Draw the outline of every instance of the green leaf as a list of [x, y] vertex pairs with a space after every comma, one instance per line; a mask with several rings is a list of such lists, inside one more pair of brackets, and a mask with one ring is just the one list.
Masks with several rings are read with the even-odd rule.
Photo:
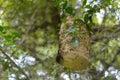
[[19, 35], [18, 33], [13, 31], [14, 32], [11, 32], [13, 38], [20, 37], [20, 33]]
[[66, 0], [64, 1], [62, 1], [59, 6], [61, 7], [61, 11], [64, 13], [69, 13], [67, 14], [74, 15], [75, 13], [75, 12], [71, 4], [67, 2], [69, 1]]
[[119, 4], [119, 2], [115, 1], [114, 4], [114, 6], [118, 6]]
[[4, 66], [3, 69], [4, 71], [9, 68], [9, 64], [8, 63], [4, 61], [3, 66]]
[[79, 32], [79, 27], [75, 27], [74, 29], [74, 33], [76, 36]]
[[0, 32], [2, 32], [3, 31], [3, 27], [1, 25], [0, 27]]
[[12, 36], [10, 35], [6, 35], [3, 37], [7, 40], [6, 41], [10, 42], [8, 41], [11, 41]]
[[111, 2], [111, 0], [105, 0], [110, 4]]
[[84, 19], [80, 18], [79, 19], [75, 19], [74, 22], [75, 23], [84, 23]]
[[83, 6], [86, 5], [87, 1], [88, 0], [84, 0], [83, 2]]
[[55, 6], [59, 6], [59, 4], [63, 1], [61, 0], [57, 0], [52, 4]]
[[79, 39], [77, 37], [73, 37], [71, 41], [73, 46], [73, 47], [77, 47], [79, 44]]
[[66, 4], [68, 4], [66, 0], [65, 2], [62, 3], [64, 4], [61, 4], [63, 10], [67, 8], [65, 7], [69, 6]]
[[84, 7], [90, 9], [92, 7], [89, 5], [87, 5]]
[[77, 35], [79, 31], [79, 27], [74, 26], [70, 26], [68, 29], [68, 33], [71, 34], [73, 34], [75, 37]]
[[73, 8], [70, 6], [69, 5], [66, 9], [66, 13], [71, 14], [73, 14]]

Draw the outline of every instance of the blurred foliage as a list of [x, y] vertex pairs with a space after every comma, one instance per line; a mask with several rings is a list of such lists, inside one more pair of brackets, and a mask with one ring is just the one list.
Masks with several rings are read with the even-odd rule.
[[[68, 80], [104, 80], [119, 80], [120, 78], [120, 0], [0, 0], [0, 76], [1, 80]], [[55, 59], [58, 51], [59, 46], [59, 42], [58, 38], [59, 36], [59, 27], [61, 23], [66, 21], [66, 17], [67, 15], [71, 15], [75, 18], [74, 22], [82, 22], [86, 24], [87, 24], [91, 37], [91, 48], [90, 65], [88, 69], [87, 70], [79, 71], [70, 71], [62, 66], [56, 63]], [[68, 35], [74, 34], [77, 35], [78, 28], [74, 28], [70, 27], [68, 30]], [[73, 42], [75, 46], [80, 42], [77, 42], [77, 38], [75, 37], [73, 41]]]

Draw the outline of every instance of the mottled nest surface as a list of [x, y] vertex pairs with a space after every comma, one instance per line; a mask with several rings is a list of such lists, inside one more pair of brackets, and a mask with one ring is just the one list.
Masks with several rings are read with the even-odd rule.
[[[62, 24], [60, 30], [60, 34], [59, 32], [60, 36], [59, 38], [60, 42], [60, 46], [59, 51], [57, 58], [58, 62], [64, 66], [73, 70], [80, 70], [84, 69], [88, 67], [89, 59], [88, 61], [89, 57], [89, 45], [90, 47], [89, 43], [90, 45], [89, 41], [90, 43], [90, 38], [86, 28], [86, 25], [82, 23], [77, 24], [73, 24], [73, 21], [69, 20], [67, 22]], [[66, 35], [68, 32], [68, 30], [67, 30], [69, 26], [73, 26], [76, 25], [79, 27], [79, 32], [78, 36], [79, 40], [79, 43], [77, 47], [73, 47], [72, 43], [71, 42], [71, 41], [73, 37], [72, 35], [67, 35], [66, 37]]]

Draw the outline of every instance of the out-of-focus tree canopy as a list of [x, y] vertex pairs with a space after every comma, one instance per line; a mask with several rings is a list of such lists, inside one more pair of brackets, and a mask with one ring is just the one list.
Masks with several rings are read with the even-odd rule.
[[[0, 79], [3, 80], [120, 80], [120, 0], [0, 0]], [[59, 38], [58, 40], [60, 26], [62, 22], [66, 22], [66, 17], [67, 15], [71, 15], [75, 18], [74, 22], [82, 22], [86, 24], [91, 37], [91, 39], [90, 60], [89, 58], [90, 64], [88, 68], [88, 69], [80, 71], [72, 71], [57, 63], [56, 62], [56, 56], [58, 52], [59, 46]]]

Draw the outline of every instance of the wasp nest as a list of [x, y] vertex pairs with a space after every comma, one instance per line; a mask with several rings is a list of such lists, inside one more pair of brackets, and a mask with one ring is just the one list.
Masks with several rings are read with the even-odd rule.
[[62, 24], [60, 28], [60, 33], [58, 34], [60, 34], [59, 38], [60, 42], [59, 52], [57, 56], [57, 62], [68, 68], [72, 69], [73, 70], [80, 70], [84, 69], [88, 67], [89, 49], [89, 45], [90, 47], [89, 43], [90, 39], [89, 34], [86, 28], [86, 25], [82, 23], [74, 24], [72, 20], [70, 19], [68, 19], [68, 21]]

